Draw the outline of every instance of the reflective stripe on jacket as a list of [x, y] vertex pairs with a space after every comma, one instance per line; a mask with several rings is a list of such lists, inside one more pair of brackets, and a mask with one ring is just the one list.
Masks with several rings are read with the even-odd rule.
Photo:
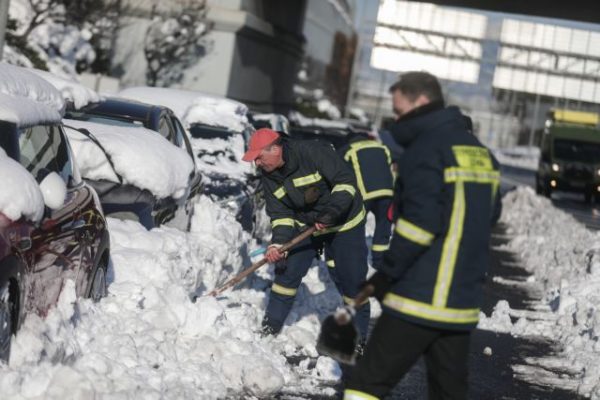
[[499, 186], [500, 176], [498, 163], [491, 154], [465, 127], [461, 113], [453, 106], [432, 111], [397, 124], [395, 134], [399, 137], [406, 135], [411, 138], [401, 161], [395, 199], [398, 216], [389, 251], [385, 253], [383, 271], [398, 280], [384, 299], [385, 311], [422, 324], [450, 329], [473, 329], [477, 324], [482, 298], [482, 287], [488, 264], [490, 231], [500, 214]]
[[271, 219], [272, 229], [272, 242], [282, 244], [292, 239], [299, 227], [306, 225], [314, 225], [316, 216], [326, 208], [337, 216], [336, 225], [314, 234], [318, 235], [349, 230], [365, 221], [365, 213], [360, 193], [356, 188], [354, 176], [349, 168], [329, 144], [313, 141], [284, 140], [283, 148], [285, 165], [276, 171], [261, 174], [266, 203], [267, 213]]

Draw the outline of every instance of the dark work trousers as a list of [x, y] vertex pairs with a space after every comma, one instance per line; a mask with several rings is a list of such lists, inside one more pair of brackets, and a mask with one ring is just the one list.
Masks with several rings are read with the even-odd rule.
[[[365, 224], [363, 223], [347, 231], [316, 236], [307, 239], [291, 249], [286, 259], [284, 268], [280, 271], [276, 272], [270, 295], [263, 325], [274, 333], [279, 333], [292, 307], [298, 288], [320, 249], [324, 248], [330, 275], [345, 302], [349, 302], [359, 293], [361, 284], [365, 281], [368, 267], [367, 261], [368, 253], [365, 241]], [[357, 309], [356, 325], [363, 338], [366, 338], [370, 316], [370, 304], [366, 302]]]
[[388, 249], [391, 233], [391, 223], [387, 217], [388, 210], [392, 201], [392, 197], [384, 197], [365, 201], [365, 211], [373, 213], [376, 221], [375, 229], [372, 241], [371, 252], [372, 267], [378, 270], [383, 260], [383, 254]]
[[427, 371], [429, 393], [428, 400], [462, 400], [467, 398], [468, 358], [470, 331], [455, 331], [431, 328], [409, 322], [384, 312], [374, 327], [364, 354], [355, 367], [346, 386], [345, 398], [384, 398], [417, 361], [420, 356], [424, 355]]

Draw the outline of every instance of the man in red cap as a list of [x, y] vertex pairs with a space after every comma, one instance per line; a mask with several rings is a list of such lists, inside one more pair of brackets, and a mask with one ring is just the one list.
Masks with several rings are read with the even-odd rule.
[[[316, 141], [302, 141], [287, 139], [270, 129], [264, 128], [255, 132], [250, 140], [249, 149], [243, 157], [244, 161], [253, 161], [261, 171], [267, 213], [271, 219], [272, 239], [266, 253], [267, 261], [277, 264], [276, 273], [263, 323], [264, 332], [268, 334], [279, 333], [292, 306], [300, 283], [315, 257], [324, 249], [329, 271], [345, 302], [350, 303], [358, 293], [367, 273], [367, 258], [368, 252], [365, 241], [365, 212], [360, 192], [356, 188], [353, 172], [329, 144]], [[291, 249], [287, 255], [279, 253], [279, 247], [293, 238], [305, 227], [313, 224], [319, 230], [310, 238]], [[358, 306], [356, 322], [362, 338], [366, 338], [370, 315], [370, 307], [368, 301]]]

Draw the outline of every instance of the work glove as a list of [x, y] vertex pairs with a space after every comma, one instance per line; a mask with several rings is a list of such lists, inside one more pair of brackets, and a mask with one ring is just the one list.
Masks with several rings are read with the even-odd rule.
[[287, 255], [287, 252], [281, 253], [280, 250], [282, 246], [281, 244], [273, 244], [269, 245], [265, 254], [265, 257], [269, 263], [276, 263], [282, 260], [284, 260]]
[[374, 290], [370, 297], [375, 297], [378, 301], [382, 302], [384, 297], [389, 291], [394, 283], [393, 279], [384, 273], [378, 271], [360, 287], [363, 288], [369, 285], [373, 286]]

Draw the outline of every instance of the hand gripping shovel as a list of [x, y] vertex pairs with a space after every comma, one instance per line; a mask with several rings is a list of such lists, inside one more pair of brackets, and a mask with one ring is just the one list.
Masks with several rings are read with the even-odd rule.
[[[236, 285], [242, 281], [259, 268], [268, 263], [267, 259], [263, 258], [223, 284], [223, 285], [211, 291], [208, 295], [211, 296], [217, 296], [227, 289]], [[316, 227], [310, 227], [290, 241], [286, 243], [279, 248], [279, 253], [284, 253], [288, 251], [293, 247], [312, 235], [316, 231]]]
[[360, 338], [360, 335], [353, 322], [356, 311], [356, 304], [362, 304], [374, 291], [373, 285], [366, 285], [355, 298], [353, 304], [338, 308], [334, 314], [329, 316], [323, 321], [316, 348], [319, 353], [332, 358], [341, 363], [350, 365], [354, 365], [356, 360], [356, 347]]

